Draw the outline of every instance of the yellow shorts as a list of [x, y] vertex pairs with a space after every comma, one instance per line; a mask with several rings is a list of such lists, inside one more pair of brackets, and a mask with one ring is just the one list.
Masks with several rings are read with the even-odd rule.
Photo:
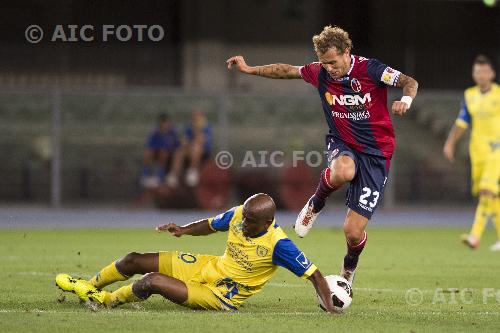
[[220, 310], [227, 309], [209, 287], [204, 284], [199, 282], [202, 267], [212, 260], [216, 259], [216, 256], [194, 254], [179, 252], [159, 252], [159, 273], [170, 276], [182, 281], [186, 284], [188, 291], [188, 300], [182, 305], [195, 309]]
[[500, 195], [500, 153], [497, 152], [488, 154], [485, 158], [478, 158], [472, 159], [472, 194], [477, 195], [480, 190], [487, 190], [497, 195]]

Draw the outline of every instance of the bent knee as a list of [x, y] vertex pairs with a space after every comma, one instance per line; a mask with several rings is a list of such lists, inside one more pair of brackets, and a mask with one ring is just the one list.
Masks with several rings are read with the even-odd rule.
[[340, 176], [344, 182], [348, 182], [354, 179], [355, 173], [355, 169], [353, 164], [352, 167], [343, 168], [340, 173]]
[[136, 264], [139, 259], [142, 253], [132, 252], [130, 253], [129, 253], [120, 260], [120, 263], [124, 265], [132, 265]]
[[122, 274], [131, 275], [135, 274], [135, 269], [137, 266], [139, 261], [142, 254], [135, 252], [131, 252], [119, 260], [116, 264], [117, 268]]
[[139, 286], [144, 290], [153, 291], [158, 290], [160, 286], [162, 281], [162, 276], [164, 276], [160, 273], [154, 272], [153, 272], [145, 274], [139, 281]]
[[349, 244], [356, 244], [360, 243], [363, 239], [364, 235], [364, 229], [353, 226], [352, 225], [344, 224], [343, 229], [346, 239]]
[[344, 183], [351, 181], [355, 175], [355, 165], [354, 161], [350, 158], [346, 156], [343, 156], [338, 159], [334, 163], [331, 168], [330, 181], [335, 184]]
[[136, 295], [141, 298], [144, 299], [148, 298], [151, 294], [156, 292], [159, 288], [160, 280], [161, 279], [157, 276], [162, 274], [159, 273], [147, 273], [140, 278], [142, 279], [137, 280], [133, 285], [133, 290]]

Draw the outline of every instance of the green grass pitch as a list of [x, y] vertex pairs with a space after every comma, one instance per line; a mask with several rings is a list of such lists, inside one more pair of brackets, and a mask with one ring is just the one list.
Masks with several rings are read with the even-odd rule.
[[[369, 232], [369, 241], [360, 261], [360, 265], [354, 286], [354, 302], [343, 316], [331, 316], [324, 313], [317, 307], [312, 285], [281, 268], [260, 294], [249, 299], [239, 311], [234, 313], [190, 310], [171, 303], [156, 295], [138, 305], [128, 305], [115, 309], [93, 312], [78, 303], [76, 295], [68, 294], [61, 300], [61, 292], [53, 285], [56, 273], [64, 272], [83, 277], [89, 277], [109, 262], [131, 251], [179, 250], [196, 253], [222, 254], [225, 244], [224, 232], [204, 237], [183, 237], [179, 239], [150, 230], [108, 229], [1, 230], [0, 235], [0, 331], [93, 332], [105, 331], [128, 332], [359, 332], [445, 332], [498, 331], [500, 326], [500, 253], [491, 253], [487, 245], [494, 241], [494, 233], [488, 232], [479, 251], [471, 251], [458, 242], [459, 229], [417, 228], [371, 228]], [[343, 236], [340, 230], [315, 228], [305, 239], [297, 239], [291, 230], [287, 230], [289, 235], [325, 275], [337, 274], [345, 251]], [[417, 288], [421, 294], [410, 295], [411, 288]]]

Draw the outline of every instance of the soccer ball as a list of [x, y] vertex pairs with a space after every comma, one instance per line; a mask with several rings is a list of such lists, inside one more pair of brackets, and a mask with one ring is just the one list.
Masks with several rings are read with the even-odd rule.
[[[331, 292], [331, 296], [334, 308], [340, 312], [344, 311], [351, 303], [353, 294], [352, 287], [346, 279], [340, 276], [336, 275], [330, 275], [325, 277], [325, 281], [326, 280]], [[318, 294], [317, 297], [320, 308], [326, 311], [325, 305]]]

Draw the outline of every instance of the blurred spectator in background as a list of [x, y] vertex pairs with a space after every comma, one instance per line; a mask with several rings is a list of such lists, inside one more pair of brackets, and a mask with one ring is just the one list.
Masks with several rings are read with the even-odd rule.
[[176, 151], [180, 146], [178, 135], [171, 123], [168, 115], [163, 113], [158, 116], [158, 126], [150, 135], [147, 140], [144, 154], [143, 165], [140, 182], [142, 186], [148, 189], [156, 188], [163, 183], [170, 164]]
[[462, 241], [472, 249], [479, 247], [480, 239], [489, 220], [496, 226], [498, 238], [497, 242], [490, 247], [491, 251], [500, 251], [500, 185], [500, 86], [494, 82], [495, 72], [491, 62], [486, 56], [478, 55], [473, 64], [472, 76], [476, 85], [465, 90], [464, 97], [459, 115], [452, 128], [444, 146], [443, 153], [450, 162], [454, 162], [455, 145], [470, 125], [471, 127], [471, 135], [469, 147], [472, 171], [472, 195], [479, 196], [479, 200], [473, 225], [470, 234], [462, 235]]
[[166, 182], [168, 186], [174, 188], [178, 186], [180, 175], [184, 167], [188, 167], [185, 174], [185, 181], [186, 185], [193, 187], [197, 185], [199, 181], [199, 176], [202, 162], [208, 159], [212, 149], [213, 141], [212, 126], [208, 122], [204, 113], [195, 109], [191, 116], [191, 122], [184, 130], [184, 135], [181, 141], [181, 145], [174, 155], [171, 171], [168, 176]]

